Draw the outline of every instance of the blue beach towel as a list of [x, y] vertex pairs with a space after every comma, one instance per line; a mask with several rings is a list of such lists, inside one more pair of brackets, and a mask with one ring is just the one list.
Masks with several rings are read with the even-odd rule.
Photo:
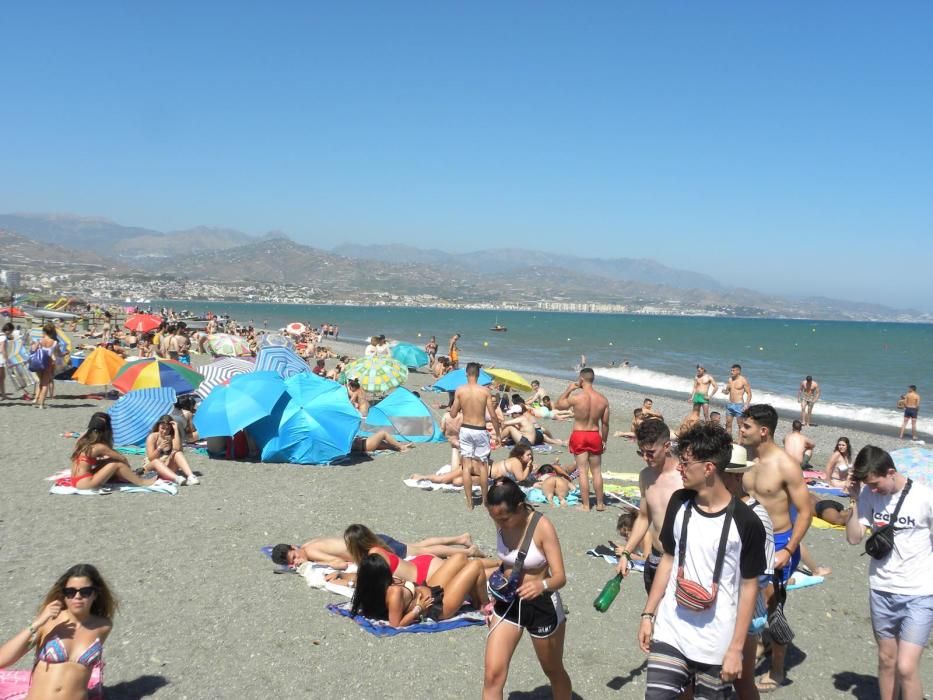
[[482, 613], [474, 611], [462, 612], [451, 619], [439, 621], [428, 620], [415, 624], [400, 628], [390, 626], [387, 621], [369, 619], [362, 616], [352, 617], [350, 601], [339, 604], [329, 604], [325, 607], [332, 613], [352, 619], [365, 631], [378, 637], [390, 637], [405, 633], [430, 633], [441, 632], [469, 626], [484, 625], [484, 619]]
[[[547, 499], [542, 490], [536, 486], [526, 491], [526, 498], [529, 503], [536, 504], [542, 504], [547, 503]], [[580, 498], [580, 492], [579, 488], [575, 488], [569, 492], [566, 500], [569, 505], [578, 505], [581, 503]], [[559, 505], [559, 500], [555, 495], [553, 501], [555, 506]]]

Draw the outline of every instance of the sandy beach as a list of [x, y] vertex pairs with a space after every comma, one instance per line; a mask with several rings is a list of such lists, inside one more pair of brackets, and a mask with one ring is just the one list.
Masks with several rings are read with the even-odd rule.
[[[310, 588], [297, 575], [278, 575], [259, 547], [280, 542], [298, 543], [317, 535], [339, 534], [348, 523], [362, 522], [408, 543], [430, 535], [470, 533], [487, 554], [495, 550], [495, 527], [481, 506], [467, 513], [460, 493], [427, 492], [405, 487], [401, 481], [413, 472], [433, 471], [450, 460], [447, 444], [422, 445], [405, 454], [382, 455], [349, 466], [317, 467], [216, 461], [191, 453], [191, 465], [204, 476], [200, 487], [183, 487], [178, 495], [49, 496], [45, 477], [67, 466], [74, 440], [61, 437], [62, 432], [83, 430], [92, 412], [107, 409], [111, 401], [79, 398], [96, 388], [61, 381], [47, 411], [39, 411], [23, 401], [0, 402], [4, 483], [0, 561], [5, 591], [0, 601], [1, 636], [6, 639], [25, 625], [54, 578], [75, 562], [97, 564], [119, 597], [121, 607], [105, 649], [107, 698], [422, 698], [479, 697], [482, 688], [484, 627], [380, 639], [324, 609], [336, 597]], [[824, 584], [790, 593], [786, 611], [797, 636], [788, 658], [789, 685], [777, 693], [787, 698], [876, 698], [876, 653], [868, 613], [867, 560], [860, 547], [848, 547], [841, 531], [811, 529], [806, 539], [817, 560], [834, 568]], [[544, 507], [561, 539], [569, 580], [562, 597], [569, 611], [565, 660], [577, 694], [583, 698], [641, 698], [644, 693], [644, 656], [634, 640], [645, 596], [639, 574], [633, 574], [608, 614], [594, 612], [592, 600], [613, 571], [607, 563], [587, 556], [584, 551], [615, 536], [616, 507], [600, 514]], [[525, 639], [514, 656], [506, 692], [512, 700], [550, 697], [530, 643]], [[806, 432], [817, 444], [813, 462], [822, 468], [838, 436], [848, 435], [856, 451], [869, 442], [891, 450], [908, 443], [897, 438], [822, 424]], [[613, 439], [603, 460], [606, 471], [634, 472], [643, 466], [631, 441]], [[641, 405], [642, 394], [610, 389], [614, 430], [628, 430], [633, 408]], [[657, 397], [656, 406], [677, 425], [688, 410], [686, 401]], [[569, 422], [542, 421], [559, 438], [569, 437]], [[566, 382], [536, 376], [554, 397]], [[428, 374], [412, 373], [409, 389], [432, 383]], [[920, 671], [926, 688], [933, 687], [933, 667], [927, 662]], [[339, 353], [360, 354], [360, 347], [331, 343]], [[444, 395], [422, 394], [432, 408]], [[778, 440], [791, 426], [782, 416]]]

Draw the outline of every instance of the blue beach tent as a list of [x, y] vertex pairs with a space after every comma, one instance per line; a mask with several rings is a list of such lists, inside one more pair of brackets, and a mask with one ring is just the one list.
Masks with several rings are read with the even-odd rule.
[[[440, 391], [455, 391], [458, 387], [467, 383], [465, 368], [461, 368], [450, 372], [442, 376], [433, 386], [434, 389]], [[493, 383], [493, 377], [481, 369], [478, 378], [478, 384], [485, 386]]]
[[380, 430], [386, 430], [396, 438], [403, 441], [424, 443], [429, 442], [446, 442], [445, 438], [427, 406], [416, 396], [404, 387], [398, 387], [382, 400], [371, 406], [367, 416], [360, 428], [360, 435], [370, 435]]

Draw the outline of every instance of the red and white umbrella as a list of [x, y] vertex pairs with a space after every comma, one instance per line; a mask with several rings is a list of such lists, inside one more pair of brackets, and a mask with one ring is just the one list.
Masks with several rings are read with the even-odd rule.
[[290, 335], [294, 335], [299, 336], [306, 332], [307, 328], [304, 324], [298, 322], [294, 322], [286, 325], [286, 330]]
[[161, 317], [155, 315], [143, 314], [131, 314], [123, 324], [129, 330], [138, 333], [147, 333], [156, 329], [161, 325], [162, 321]]

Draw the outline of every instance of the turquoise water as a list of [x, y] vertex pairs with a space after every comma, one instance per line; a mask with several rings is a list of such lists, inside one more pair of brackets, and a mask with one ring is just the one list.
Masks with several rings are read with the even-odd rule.
[[[918, 385], [921, 396], [930, 382], [928, 349], [933, 347], [933, 326], [911, 324], [676, 317], [562, 313], [504, 312], [418, 308], [365, 307], [183, 302], [188, 311], [228, 313], [241, 322], [274, 329], [294, 321], [339, 324], [341, 339], [361, 340], [379, 332], [395, 339], [422, 344], [436, 334], [443, 355], [452, 333], [460, 332], [463, 357], [493, 363], [533, 375], [571, 376], [582, 354], [603, 379], [668, 392], [689, 392], [696, 364], [701, 362], [721, 384], [727, 379], [731, 364], [740, 363], [759, 399], [793, 410], [799, 381], [809, 373], [822, 385], [822, 414], [850, 420], [889, 424], [897, 418], [894, 404], [910, 383]], [[509, 329], [505, 334], [489, 331], [497, 321]], [[618, 368], [623, 360], [629, 360], [631, 368]]]

